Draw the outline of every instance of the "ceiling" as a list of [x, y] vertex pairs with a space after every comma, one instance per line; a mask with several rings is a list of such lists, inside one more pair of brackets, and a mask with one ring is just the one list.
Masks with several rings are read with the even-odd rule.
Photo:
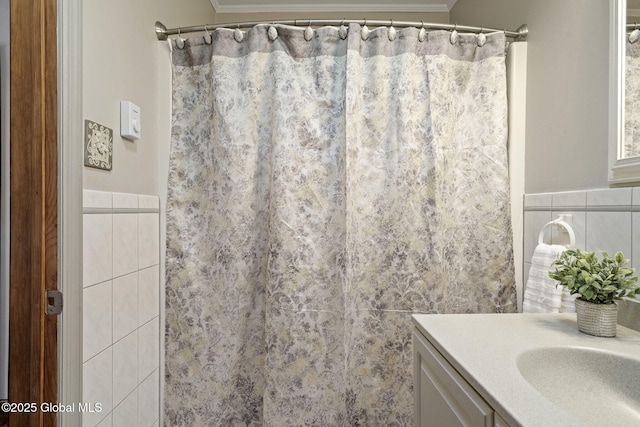
[[327, 3], [316, 0], [272, 0], [268, 1], [260, 0], [210, 0], [216, 13], [270, 12], [335, 12], [356, 11], [379, 12], [449, 12], [457, 0], [357, 0], [335, 1], [335, 3]]

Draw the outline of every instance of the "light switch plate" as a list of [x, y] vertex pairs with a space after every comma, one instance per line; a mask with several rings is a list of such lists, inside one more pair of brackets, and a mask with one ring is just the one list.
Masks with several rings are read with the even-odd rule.
[[90, 167], [111, 171], [112, 167], [113, 137], [113, 133], [112, 129], [89, 120], [85, 120], [85, 138], [84, 165]]
[[129, 101], [121, 101], [120, 105], [121, 107], [121, 137], [131, 140], [135, 140], [140, 139], [141, 135], [140, 107]]

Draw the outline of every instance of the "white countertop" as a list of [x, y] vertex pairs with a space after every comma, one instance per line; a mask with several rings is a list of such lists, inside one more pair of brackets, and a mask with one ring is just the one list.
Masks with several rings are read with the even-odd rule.
[[[421, 314], [412, 316], [414, 323], [422, 333], [451, 364], [512, 427], [519, 425], [529, 427], [546, 426], [584, 426], [585, 422], [564, 411], [541, 394], [521, 376], [516, 363], [517, 357], [526, 351], [547, 347], [586, 347], [605, 350], [640, 360], [640, 333], [618, 325], [616, 338], [594, 337], [577, 331], [576, 314]], [[580, 393], [580, 383], [575, 386], [577, 400]]]

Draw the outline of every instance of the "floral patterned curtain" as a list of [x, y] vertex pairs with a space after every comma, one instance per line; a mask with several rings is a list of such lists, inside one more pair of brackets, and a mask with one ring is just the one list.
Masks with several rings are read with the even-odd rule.
[[362, 426], [409, 426], [413, 424], [411, 313], [513, 312], [516, 308], [508, 186], [505, 39], [503, 33], [490, 34], [482, 47], [473, 35], [463, 35], [452, 45], [448, 31], [424, 33], [413, 27], [394, 32], [385, 27], [369, 31], [353, 23], [346, 32], [329, 26], [312, 31], [294, 27], [259, 25], [247, 32], [216, 30], [209, 45], [202, 38], [187, 39], [183, 49], [173, 48], [173, 124], [167, 211], [166, 355], [165, 412], [167, 425]]

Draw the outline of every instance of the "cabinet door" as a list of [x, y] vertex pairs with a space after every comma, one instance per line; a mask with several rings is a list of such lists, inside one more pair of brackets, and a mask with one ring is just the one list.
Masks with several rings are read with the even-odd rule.
[[414, 357], [414, 414], [417, 427], [455, 427], [459, 426], [470, 427], [494, 427], [493, 410], [480, 396], [445, 359], [424, 337], [416, 328], [413, 335]]
[[496, 412], [494, 412], [494, 427], [510, 427], [508, 423]]

